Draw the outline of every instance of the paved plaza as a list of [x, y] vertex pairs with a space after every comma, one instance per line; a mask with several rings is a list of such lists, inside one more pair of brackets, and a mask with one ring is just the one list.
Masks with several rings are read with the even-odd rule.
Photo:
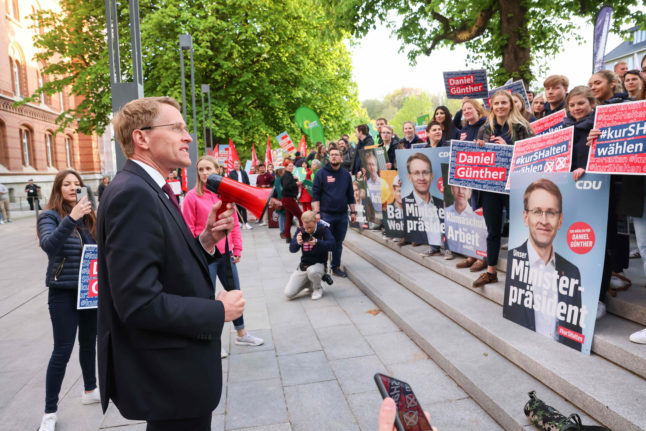
[[[223, 361], [224, 385], [221, 402], [214, 412], [212, 430], [376, 430], [380, 396], [371, 377], [376, 372], [388, 373], [411, 383], [422, 404], [433, 416], [433, 423], [442, 430], [494, 430], [500, 428], [484, 411], [348, 279], [334, 278], [334, 286], [326, 287], [324, 298], [315, 302], [304, 296], [288, 302], [282, 293], [290, 273], [298, 263], [299, 255], [290, 253], [275, 229], [256, 227], [250, 231], [243, 231], [243, 257], [238, 268], [247, 303], [244, 315], [247, 329], [266, 341], [261, 347], [243, 347], [234, 345], [231, 324], [226, 324], [223, 344], [231, 355]], [[47, 255], [38, 248], [34, 215], [0, 226], [2, 257], [0, 264], [0, 430], [35, 430], [39, 425], [44, 406], [45, 374], [53, 343], [47, 304], [47, 290], [43, 285]], [[104, 417], [99, 405], [81, 406], [82, 381], [77, 348], [74, 349], [62, 387], [57, 426], [57, 431], [107, 430], [132, 431], [145, 429], [145, 423], [125, 420], [112, 404]], [[141, 388], [142, 397], [147, 388]]]

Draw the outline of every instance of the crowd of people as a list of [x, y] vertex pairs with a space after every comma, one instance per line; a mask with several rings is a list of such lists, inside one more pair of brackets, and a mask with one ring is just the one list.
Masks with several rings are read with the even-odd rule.
[[[38, 217], [38, 238], [48, 257], [45, 285], [49, 288], [49, 310], [53, 328], [54, 346], [47, 370], [45, 411], [40, 430], [54, 430], [59, 392], [78, 329], [84, 387], [81, 402], [107, 404], [111, 398], [125, 417], [148, 420], [148, 429], [210, 429], [211, 412], [218, 404], [222, 377], [218, 359], [228, 354], [218, 342], [224, 321], [233, 321], [237, 335], [235, 344], [259, 347], [264, 341], [244, 330], [244, 302], [236, 267], [243, 254], [241, 227], [251, 228], [245, 207], [224, 206], [218, 195], [204, 187], [210, 173], [226, 174], [213, 156], [202, 156], [197, 162], [197, 185], [182, 198], [181, 206], [169, 172], [191, 165], [186, 150], [191, 140], [175, 100], [165, 97], [142, 99], [128, 103], [114, 118], [118, 140], [129, 161], [112, 182], [105, 177], [100, 188], [98, 216], [87, 197], [77, 200], [77, 188], [84, 186], [80, 175], [71, 169], [57, 174], [45, 211]], [[383, 147], [388, 156], [387, 169], [397, 170], [395, 149], [449, 146], [451, 139], [510, 145], [534, 134], [530, 122], [565, 108], [565, 125], [575, 127], [571, 172], [575, 181], [584, 176], [589, 145], [601, 132], [593, 127], [596, 106], [645, 99], [646, 56], [639, 71], [621, 69], [600, 71], [592, 75], [587, 84], [571, 88], [567, 76], [553, 75], [543, 81], [544, 94], [528, 93], [532, 110], [526, 110], [525, 101], [506, 91], [495, 92], [487, 112], [478, 100], [466, 98], [454, 116], [446, 106], [437, 107], [426, 127], [427, 139], [420, 139], [412, 121], [403, 123], [401, 139], [383, 117], [377, 120], [378, 138], [376, 144], [366, 123], [355, 126], [355, 146], [347, 134], [326, 145], [320, 142], [310, 154], [287, 158], [279, 165], [259, 163], [254, 168], [257, 187], [273, 189], [270, 206], [278, 220], [280, 235], [293, 253], [301, 252], [301, 258], [284, 291], [289, 300], [306, 290], [314, 301], [323, 296], [322, 282], [333, 283], [326, 266], [336, 277], [347, 277], [340, 264], [348, 223], [356, 221], [354, 178], [363, 178], [371, 167], [362, 165], [359, 149]], [[638, 247], [646, 269], [646, 203], [643, 177], [612, 175], [606, 249], [598, 318], [605, 313], [604, 301], [608, 291], [620, 289], [629, 254], [627, 237], [617, 229], [624, 216], [632, 216]], [[479, 287], [498, 281], [496, 269], [505, 219], [509, 212], [509, 195], [484, 192], [475, 193], [463, 199], [475, 208], [482, 206], [487, 229], [487, 261], [467, 257], [455, 266], [482, 272], [472, 286]], [[98, 266], [101, 295], [98, 310], [77, 310], [76, 304], [81, 251], [87, 244], [98, 244]], [[249, 176], [236, 161], [228, 177], [249, 185]], [[646, 329], [631, 335], [632, 342], [646, 344]], [[97, 386], [95, 367], [97, 333], [101, 394]], [[37, 188], [31, 182], [25, 189], [36, 206]], [[303, 168], [304, 177], [294, 176], [294, 168]], [[216, 296], [217, 279], [223, 288]], [[291, 233], [294, 217], [299, 227]], [[141, 396], [141, 388], [147, 388], [148, 397]]]

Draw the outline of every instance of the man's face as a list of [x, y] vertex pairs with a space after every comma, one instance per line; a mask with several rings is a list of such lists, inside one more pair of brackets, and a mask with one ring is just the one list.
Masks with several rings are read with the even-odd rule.
[[237, 160], [235, 160], [233, 164], [235, 170], [240, 170], [241, 164], [241, 162]]
[[383, 141], [386, 142], [390, 142], [392, 139], [392, 131], [387, 128], [382, 128], [380, 131], [380, 135]]
[[357, 204], [360, 203], [360, 199], [359, 186], [355, 183], [353, 183], [353, 189], [355, 201]]
[[628, 66], [626, 63], [623, 63], [616, 65], [614, 69], [615, 73], [622, 79], [628, 70]]
[[33, 180], [30, 180], [28, 181], [29, 185], [33, 185], [34, 184]]
[[429, 193], [430, 185], [433, 179], [433, 176], [430, 165], [423, 160], [415, 159], [411, 161], [409, 167], [410, 171], [408, 174], [409, 179], [418, 195], [426, 195]]
[[[537, 189], [530, 194], [527, 205], [528, 207], [523, 213], [523, 217], [524, 223], [528, 226], [531, 239], [538, 247], [545, 248], [551, 246], [554, 239], [558, 231], [561, 227], [563, 219], [562, 213], [559, 212], [558, 201], [557, 197], [542, 189]], [[541, 215], [535, 215], [534, 212], [539, 210], [543, 212]]]
[[314, 233], [317, 224], [316, 221], [303, 221], [303, 225], [306, 232], [310, 234]]
[[472, 191], [470, 188], [455, 186], [451, 186], [451, 191], [454, 197], [456, 203], [463, 205], [467, 203], [471, 196]]
[[566, 88], [560, 84], [552, 86], [545, 86], [545, 96], [548, 103], [552, 106], [556, 106], [560, 104], [565, 98], [567, 92], [567, 88]]
[[370, 172], [370, 176], [374, 181], [378, 176], [378, 167], [376, 159], [373, 157], [368, 157], [366, 161], [368, 170]]
[[342, 139], [340, 140], [339, 140], [337, 144], [339, 148], [343, 151], [345, 150], [346, 146], [346, 144], [344, 140]]
[[439, 142], [442, 138], [442, 129], [440, 125], [433, 125], [429, 131], [429, 137], [432, 142]]
[[360, 132], [358, 128], [356, 128], [355, 131], [355, 136], [358, 140], [362, 140], [364, 137], [363, 133]]
[[192, 164], [188, 152], [190, 143], [192, 139], [186, 128], [185, 123], [180, 112], [172, 106], [163, 103], [159, 105], [158, 116], [153, 122], [152, 126], [174, 124], [175, 126], [156, 127], [145, 131], [148, 146], [147, 157], [159, 168], [160, 172], [167, 172], [173, 169], [188, 167]]
[[393, 185], [394, 197], [395, 202], [400, 206], [402, 205], [402, 201], [401, 188], [399, 185]]
[[329, 157], [330, 163], [334, 168], [339, 167], [342, 161], [341, 156], [341, 154], [338, 149], [334, 149], [329, 152]]
[[404, 123], [403, 130], [404, 134], [407, 139], [410, 140], [414, 137], [415, 131], [415, 129], [412, 123], [406, 123], [405, 125]]
[[285, 168], [288, 172], [292, 173], [294, 169], [294, 165], [293, 163], [289, 163]]
[[376, 125], [378, 131], [381, 132], [382, 127], [387, 124], [386, 123], [384, 120], [377, 120]]
[[259, 167], [258, 165], [258, 173], [261, 175], [265, 174], [266, 170], [266, 167], [264, 165], [260, 165]]

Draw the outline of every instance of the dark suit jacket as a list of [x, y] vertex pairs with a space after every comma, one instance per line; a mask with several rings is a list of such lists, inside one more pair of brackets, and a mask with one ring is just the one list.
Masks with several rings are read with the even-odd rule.
[[222, 302], [214, 300], [214, 292], [207, 265], [215, 259], [206, 253], [162, 190], [142, 168], [132, 161], [128, 161], [103, 194], [98, 214], [97, 236], [99, 285], [98, 322], [98, 353], [99, 381], [103, 411], [107, 409], [109, 399], [113, 400], [123, 416], [129, 419], [159, 420], [189, 418], [206, 415], [216, 408], [220, 398], [222, 384], [220, 350], [220, 338], [224, 322], [224, 308]]
[[[250, 183], [247, 172], [243, 170], [241, 170], [242, 181], [241, 182], [245, 184], [250, 185]], [[235, 181], [239, 181], [237, 171], [235, 170], [231, 170], [228, 175], [229, 178], [235, 180]]]
[[[529, 329], [535, 331], [535, 317], [533, 309], [529, 309], [521, 304], [516, 304], [508, 305], [509, 288], [506, 287], [504, 297], [503, 316]], [[581, 280], [579, 269], [574, 265], [559, 255], [555, 253], [555, 268], [559, 276], [565, 276], [576, 279]], [[515, 252], [517, 252], [516, 256], [525, 256], [525, 258], [514, 257], [516, 260], [520, 260], [524, 264], [528, 259], [527, 240], [522, 245], [509, 251], [508, 258], [508, 269], [511, 270]], [[558, 294], [558, 301], [581, 308], [581, 295], [579, 290], [575, 288], [573, 296]], [[580, 351], [582, 345], [579, 343], [561, 335], [555, 330], [556, 336], [558, 341], [575, 349]], [[571, 324], [564, 320], [559, 322], [558, 318], [556, 324], [582, 334], [582, 328], [577, 325]], [[510, 281], [506, 283], [509, 285]]]
[[[422, 216], [415, 216], [407, 215], [405, 208], [407, 203], [416, 205], [414, 194], [414, 192], [412, 192], [402, 200], [405, 237], [406, 241], [422, 244], [428, 244], [428, 238], [426, 232], [422, 231], [408, 231], [407, 226], [407, 220], [414, 220], [418, 226], [418, 222], [422, 221]], [[431, 195], [432, 202], [438, 210], [443, 207], [443, 200]], [[442, 243], [444, 243], [445, 234], [441, 234], [442, 239]], [[440, 223], [444, 222], [443, 218], [440, 216]], [[437, 246], [442, 244], [433, 244]]]

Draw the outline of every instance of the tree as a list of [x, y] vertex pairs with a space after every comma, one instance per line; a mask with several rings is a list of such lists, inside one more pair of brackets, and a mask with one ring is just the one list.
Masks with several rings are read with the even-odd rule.
[[[463, 42], [469, 50], [468, 61], [473, 64], [486, 67], [493, 83], [498, 86], [510, 78], [522, 79], [529, 84], [534, 78], [532, 67], [544, 69], [541, 60], [560, 51], [564, 42], [576, 34], [577, 26], [571, 19], [574, 15], [592, 21], [605, 2], [601, 0], [458, 0], [449, 2], [438, 0], [367, 0], [356, 4], [357, 23], [355, 29], [357, 35], [365, 34], [374, 24], [376, 20], [387, 22], [404, 45], [409, 47], [408, 56], [412, 64], [419, 55], [429, 55], [438, 47], [446, 46], [452, 48]], [[645, 15], [642, 0], [616, 0], [610, 3], [614, 7], [613, 30], [620, 33], [622, 25], [629, 21], [645, 24]], [[402, 18], [396, 23], [387, 20], [390, 12], [395, 12]]]
[[[263, 146], [267, 135], [273, 137], [286, 129], [295, 140], [301, 133], [293, 120], [296, 109], [305, 104], [318, 113], [327, 135], [335, 139], [340, 134], [352, 130], [351, 118], [362, 115], [352, 74], [350, 56], [343, 40], [350, 34], [338, 20], [347, 15], [347, 3], [339, 2], [338, 17], [333, 12], [334, 6], [318, 0], [305, 3], [295, 0], [276, 2], [268, 0], [235, 0], [214, 2], [206, 0], [140, 0], [142, 59], [144, 75], [144, 91], [147, 96], [170, 95], [180, 100], [181, 94], [178, 39], [180, 34], [191, 34], [193, 38], [199, 142], [203, 147], [202, 116], [199, 89], [201, 83], [210, 83], [214, 142], [226, 143], [232, 137], [242, 159], [249, 154], [252, 141]], [[83, 67], [92, 66], [93, 85], [84, 87], [77, 93], [90, 100], [105, 96], [104, 104], [94, 107], [95, 113], [87, 122], [87, 131], [102, 132], [111, 112], [109, 95], [107, 53], [104, 28], [105, 16], [103, 0], [61, 0], [62, 16], [68, 16], [76, 23], [74, 27], [65, 26], [61, 18], [50, 23], [50, 31], [37, 39], [45, 58], [72, 58], [73, 48], [88, 52], [85, 64], [67, 60], [66, 78], [71, 82], [78, 79]], [[85, 24], [93, 25], [85, 41], [75, 47], [55, 41], [74, 39], [74, 29], [83, 28]], [[122, 38], [121, 58], [129, 59], [128, 36]], [[192, 131], [189, 84], [187, 91], [189, 126]], [[127, 30], [127, 9], [121, 12], [120, 19], [125, 21], [121, 28]]]
[[401, 109], [396, 114], [390, 123], [394, 129], [396, 133], [401, 135], [404, 122], [409, 121], [416, 123], [418, 116], [428, 114], [432, 115], [433, 104], [431, 95], [425, 92], [419, 92], [419, 94], [414, 95], [410, 95], [404, 99]]

